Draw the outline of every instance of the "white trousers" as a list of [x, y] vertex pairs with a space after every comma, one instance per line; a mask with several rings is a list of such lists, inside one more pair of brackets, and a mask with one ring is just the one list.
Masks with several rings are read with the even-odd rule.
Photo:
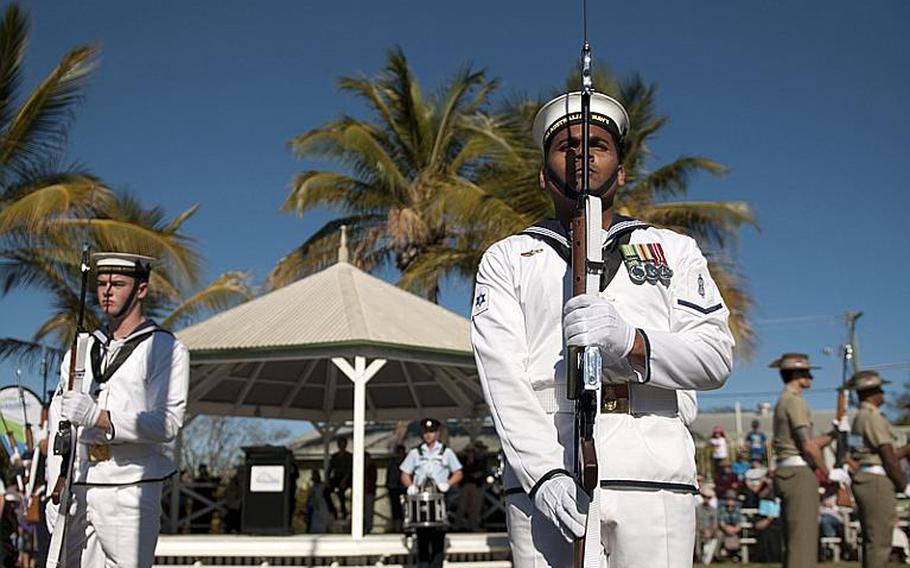
[[[662, 490], [602, 489], [601, 500], [602, 542], [606, 556], [601, 565], [612, 568], [692, 568], [695, 537], [695, 504], [693, 495]], [[518, 494], [507, 496], [507, 524], [514, 565], [524, 568], [567, 568], [573, 566], [573, 544], [566, 541], [553, 523], [537, 512], [527, 495]]]
[[154, 554], [160, 528], [162, 482], [148, 482], [136, 484], [117, 486], [73, 486], [73, 497], [76, 508], [75, 514], [69, 518], [66, 539], [67, 568], [77, 566], [99, 568], [150, 568], [154, 562]]

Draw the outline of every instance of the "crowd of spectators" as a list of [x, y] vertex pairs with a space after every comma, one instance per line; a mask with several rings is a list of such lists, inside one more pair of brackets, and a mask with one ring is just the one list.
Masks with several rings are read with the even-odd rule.
[[[775, 497], [773, 479], [773, 466], [767, 455], [767, 436], [760, 431], [758, 421], [754, 421], [742, 448], [735, 448], [728, 442], [722, 429], [715, 426], [710, 442], [712, 457], [712, 471], [699, 476], [699, 493], [696, 498], [696, 518], [697, 532], [695, 556], [697, 562], [710, 563], [718, 560], [743, 561], [744, 547], [749, 546], [748, 560], [756, 562], [781, 562], [784, 532], [780, 514], [780, 501]], [[837, 538], [843, 540], [845, 524], [848, 520], [837, 503], [837, 496], [835, 490], [828, 490], [821, 494], [819, 525], [821, 538]], [[820, 553], [825, 554], [825, 549], [820, 546]]]
[[759, 423], [755, 421], [745, 439], [745, 446], [737, 449], [729, 443], [722, 428], [714, 427], [710, 441], [712, 456], [712, 471], [699, 476], [699, 494], [696, 498], [696, 514], [697, 534], [695, 555], [696, 561], [708, 564], [716, 560], [740, 561], [744, 560], [744, 546], [750, 546], [749, 560], [760, 562], [780, 562], [783, 543], [783, 533], [779, 500], [775, 498], [772, 477], [773, 471], [768, 467], [766, 435], [759, 430]]

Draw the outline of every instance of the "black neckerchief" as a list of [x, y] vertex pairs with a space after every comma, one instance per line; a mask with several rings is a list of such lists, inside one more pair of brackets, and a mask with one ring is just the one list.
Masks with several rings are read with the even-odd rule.
[[[647, 223], [627, 217], [614, 214], [603, 245], [603, 254], [605, 269], [601, 276], [601, 283], [600, 288], [602, 292], [612, 280], [622, 262], [622, 258], [619, 252], [619, 245], [628, 243], [633, 231], [650, 227]], [[571, 249], [568, 231], [557, 219], [547, 219], [538, 222], [519, 233], [527, 235], [540, 239], [552, 247], [568, 265], [571, 261]]]
[[100, 384], [107, 382], [132, 353], [141, 343], [150, 338], [157, 332], [171, 333], [158, 326], [153, 320], [145, 320], [127, 337], [114, 358], [102, 372], [101, 366], [103, 358], [102, 349], [107, 352], [112, 339], [99, 329], [92, 334], [95, 338], [90, 353], [94, 381]]

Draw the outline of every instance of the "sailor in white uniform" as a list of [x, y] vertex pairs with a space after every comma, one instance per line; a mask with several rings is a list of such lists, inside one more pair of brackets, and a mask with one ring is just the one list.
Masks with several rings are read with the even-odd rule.
[[572, 563], [572, 540], [584, 534], [586, 495], [569, 475], [574, 469], [574, 403], [567, 399], [564, 345], [599, 345], [604, 363], [603, 405], [595, 427], [601, 484], [600, 512], [603, 552], [609, 567], [691, 567], [695, 533], [696, 476], [693, 441], [685, 426], [695, 418], [697, 407], [694, 391], [721, 388], [732, 369], [733, 338], [728, 326], [728, 311], [694, 239], [618, 215], [612, 206], [615, 193], [625, 180], [621, 145], [630, 125], [627, 112], [618, 101], [597, 92], [591, 97], [590, 186], [603, 200], [603, 240], [606, 269], [599, 295], [572, 296], [568, 226], [574, 210], [582, 172], [580, 93], [568, 93], [545, 104], [535, 119], [533, 133], [545, 155], [539, 181], [554, 201], [557, 218], [541, 222], [492, 246], [485, 252], [477, 273], [472, 313], [472, 340], [481, 381], [506, 457], [507, 522], [514, 563], [521, 567], [568, 566]]
[[[141, 304], [147, 296], [152, 259], [148, 257], [122, 253], [95, 253], [98, 303], [107, 320], [107, 327], [92, 334], [82, 391], [63, 391], [68, 381], [69, 354], [61, 364], [61, 382], [52, 401], [50, 412], [50, 439], [54, 439], [61, 418], [78, 427], [73, 477], [73, 502], [66, 526], [66, 566], [116, 567], [151, 567], [160, 526], [162, 481], [176, 473], [174, 463], [164, 454], [165, 444], [174, 439], [183, 424], [189, 380], [189, 357], [187, 348], [170, 333], [144, 317]], [[60, 470], [60, 456], [50, 455], [46, 474], [49, 488], [53, 488]], [[58, 522], [57, 507], [48, 502], [47, 515], [51, 532]]]

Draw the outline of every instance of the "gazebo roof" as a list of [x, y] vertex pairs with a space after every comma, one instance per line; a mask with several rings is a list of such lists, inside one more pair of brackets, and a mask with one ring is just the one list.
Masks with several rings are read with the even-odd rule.
[[387, 361], [370, 380], [365, 400], [367, 420], [415, 419], [428, 414], [441, 418], [475, 416], [486, 411], [471, 349], [467, 319], [366, 273], [343, 260], [329, 268], [184, 329], [177, 334], [191, 352], [191, 375], [188, 408], [191, 413], [285, 418], [337, 423], [350, 420], [354, 405], [354, 384], [339, 371], [338, 357], [351, 361], [359, 357]]
[[182, 330], [177, 334], [196, 356], [221, 354], [225, 355], [233, 351], [284, 351], [296, 348], [305, 349], [319, 346], [357, 343], [381, 346], [409, 347], [422, 351], [466, 355], [470, 355], [469, 321], [459, 315], [364, 272], [346, 262], [340, 262], [320, 272], [219, 314], [207, 320]]

